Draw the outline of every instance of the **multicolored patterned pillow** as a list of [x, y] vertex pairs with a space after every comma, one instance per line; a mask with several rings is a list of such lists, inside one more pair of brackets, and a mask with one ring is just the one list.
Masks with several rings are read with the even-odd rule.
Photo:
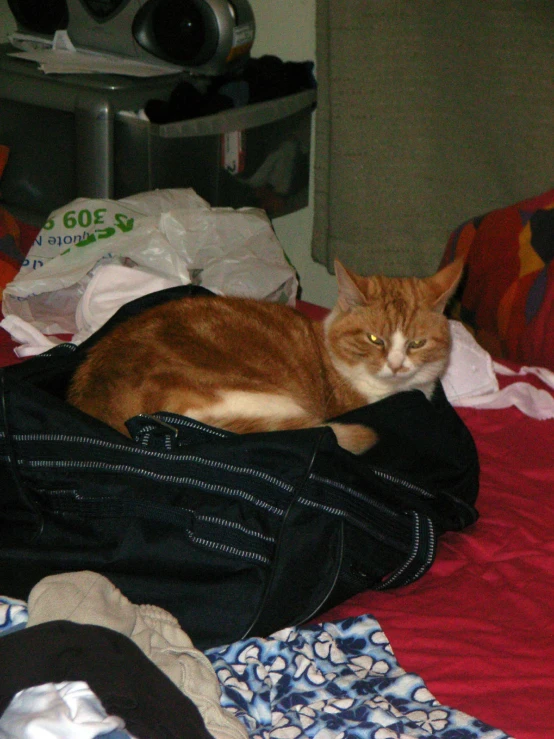
[[495, 357], [510, 359], [524, 364], [547, 367], [554, 370], [554, 189], [543, 194], [502, 209], [495, 210], [465, 222], [452, 232], [441, 263], [447, 264], [457, 256], [464, 256], [466, 263], [466, 274], [452, 304], [451, 316], [459, 319], [471, 330], [477, 341]]
[[[14, 279], [39, 229], [19, 221], [4, 208], [0, 205], [0, 302], [5, 285]], [[0, 179], [9, 155], [9, 148], [0, 144]]]
[[[16, 219], [11, 216], [6, 210], [0, 207], [0, 299], [1, 299], [4, 287], [9, 282], [14, 278], [18, 271], [23, 259], [18, 247], [20, 239], [19, 228]], [[2, 174], [9, 155], [9, 148], [0, 144], [0, 178]]]
[[4, 288], [8, 283], [14, 279], [23, 261], [24, 257], [20, 249], [20, 233], [18, 221], [4, 209], [0, 207], [0, 300], [1, 300]]

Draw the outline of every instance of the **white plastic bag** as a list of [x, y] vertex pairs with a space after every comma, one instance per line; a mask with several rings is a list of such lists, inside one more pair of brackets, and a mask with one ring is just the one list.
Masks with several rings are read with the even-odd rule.
[[146, 192], [119, 200], [88, 199], [80, 198], [53, 212], [35, 241], [19, 274], [4, 290], [2, 307], [5, 316], [16, 315], [45, 334], [75, 333], [77, 329], [75, 318], [77, 307], [94, 273], [101, 265], [114, 263], [139, 268], [144, 271], [185, 284], [192, 281], [220, 294], [244, 296], [294, 304], [298, 286], [295, 270], [287, 260], [264, 211], [253, 208], [213, 208], [191, 189], [171, 189]]

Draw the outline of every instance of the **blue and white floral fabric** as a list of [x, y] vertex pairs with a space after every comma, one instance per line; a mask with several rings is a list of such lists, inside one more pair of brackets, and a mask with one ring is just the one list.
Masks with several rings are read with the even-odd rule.
[[[247, 728], [250, 739], [475, 739], [511, 739], [507, 734], [457, 710], [441, 705], [427, 689], [421, 677], [404, 671], [397, 662], [390, 645], [378, 622], [369, 615], [331, 623], [282, 630], [267, 638], [252, 638], [205, 652], [217, 674], [222, 690], [222, 705], [233, 712]], [[28, 618], [26, 603], [0, 596], [0, 636], [25, 625]]]
[[28, 612], [26, 603], [23, 601], [3, 596], [0, 596], [0, 635], [16, 629], [25, 627], [28, 619]]
[[461, 712], [439, 704], [418, 675], [407, 673], [397, 663], [390, 645], [378, 622], [369, 615], [333, 623], [281, 630], [267, 639], [252, 638], [206, 652], [214, 667], [223, 689], [222, 705], [235, 713], [246, 726], [252, 739], [408, 739], [431, 737], [438, 739], [508, 739], [507, 734]]

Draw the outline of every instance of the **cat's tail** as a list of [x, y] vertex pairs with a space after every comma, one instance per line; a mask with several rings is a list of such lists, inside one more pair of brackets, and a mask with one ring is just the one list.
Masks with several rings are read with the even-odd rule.
[[337, 422], [332, 422], [327, 424], [334, 432], [338, 443], [341, 447], [354, 454], [359, 455], [364, 453], [373, 447], [377, 442], [379, 438], [377, 434], [372, 428], [359, 424], [348, 424]]

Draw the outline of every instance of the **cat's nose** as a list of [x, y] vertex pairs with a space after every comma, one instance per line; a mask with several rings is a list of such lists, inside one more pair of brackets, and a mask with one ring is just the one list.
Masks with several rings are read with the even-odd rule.
[[389, 364], [389, 366], [393, 374], [402, 373], [403, 373], [409, 370], [405, 367], [401, 365], [402, 366], [393, 366]]
[[387, 364], [391, 371], [395, 374], [406, 371], [407, 368], [404, 367], [404, 356], [391, 354], [387, 358]]

